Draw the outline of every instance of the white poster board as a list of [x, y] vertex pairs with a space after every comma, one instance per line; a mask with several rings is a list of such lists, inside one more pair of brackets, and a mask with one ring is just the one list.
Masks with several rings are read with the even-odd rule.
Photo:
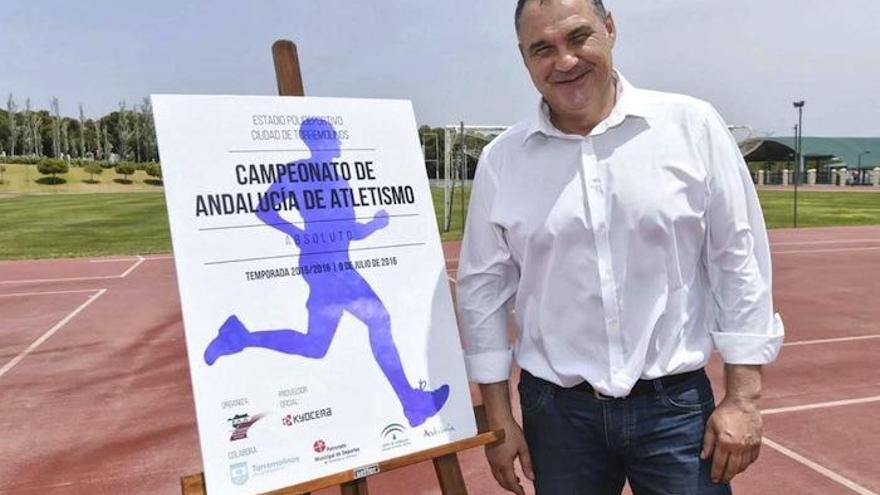
[[152, 97], [207, 487], [211, 495], [258, 493], [365, 466], [475, 435], [476, 429], [439, 236], [411, 104], [407, 101], [322, 98], [158, 95]]

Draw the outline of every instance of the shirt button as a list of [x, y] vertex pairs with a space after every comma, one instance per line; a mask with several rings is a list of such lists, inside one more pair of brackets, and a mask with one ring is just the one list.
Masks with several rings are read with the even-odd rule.
[[617, 319], [610, 319], [608, 322], [608, 326], [610, 330], [615, 331], [619, 330], [619, 323]]

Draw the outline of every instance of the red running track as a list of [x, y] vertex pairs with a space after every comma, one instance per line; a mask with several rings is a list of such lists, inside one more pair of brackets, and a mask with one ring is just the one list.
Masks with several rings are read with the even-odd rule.
[[[0, 428], [4, 433], [0, 446], [0, 494], [179, 494], [179, 477], [200, 470], [200, 459], [173, 264], [169, 256], [139, 258], [81, 259], [0, 263]], [[880, 454], [880, 405], [880, 303], [876, 291], [880, 267], [880, 227], [781, 230], [771, 231], [776, 304], [785, 321], [788, 336], [781, 357], [766, 372], [764, 402], [766, 440], [759, 462], [733, 482], [736, 494], [880, 495], [880, 473], [876, 460]], [[371, 477], [371, 492], [378, 494], [440, 494], [430, 463]], [[459, 455], [469, 490], [475, 494], [502, 494], [490, 474], [480, 449]], [[444, 248], [454, 281], [458, 246], [450, 242]], [[720, 363], [713, 361], [709, 370], [715, 384], [720, 384]]]

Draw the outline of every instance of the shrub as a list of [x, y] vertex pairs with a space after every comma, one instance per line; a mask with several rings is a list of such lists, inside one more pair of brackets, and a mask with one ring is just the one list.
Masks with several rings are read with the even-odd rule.
[[8, 156], [0, 159], [3, 163], [12, 164], [32, 165], [36, 164], [40, 162], [41, 158], [34, 156]]
[[150, 176], [161, 180], [162, 176], [162, 172], [160, 164], [154, 162], [148, 163], [145, 167], [145, 172]]
[[37, 164], [37, 169], [41, 175], [51, 175], [52, 177], [51, 183], [57, 184], [57, 183], [62, 182], [57, 178], [56, 174], [65, 174], [70, 170], [67, 164], [64, 160], [52, 158], [43, 158]]
[[95, 162], [84, 164], [83, 169], [86, 173], [90, 174], [90, 182], [95, 183], [95, 175], [100, 175], [103, 171], [103, 167], [99, 163]]
[[129, 182], [128, 176], [134, 174], [136, 170], [136, 168], [134, 164], [130, 162], [118, 162], [115, 167], [115, 172], [118, 174], [123, 176], [123, 181]]

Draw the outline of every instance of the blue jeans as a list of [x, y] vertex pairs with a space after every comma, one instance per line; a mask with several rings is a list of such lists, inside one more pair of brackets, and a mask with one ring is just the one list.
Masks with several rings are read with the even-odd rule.
[[563, 388], [534, 376], [523, 370], [519, 385], [524, 431], [536, 476], [535, 487], [537, 495], [619, 495], [627, 479], [635, 495], [730, 495], [731, 491], [729, 484], [715, 484], [710, 480], [711, 460], [703, 461], [699, 458], [706, 423], [715, 407], [713, 393], [707, 376], [703, 373], [667, 388], [658, 382], [654, 382], [654, 392], [623, 399], [602, 399], [582, 391]]

